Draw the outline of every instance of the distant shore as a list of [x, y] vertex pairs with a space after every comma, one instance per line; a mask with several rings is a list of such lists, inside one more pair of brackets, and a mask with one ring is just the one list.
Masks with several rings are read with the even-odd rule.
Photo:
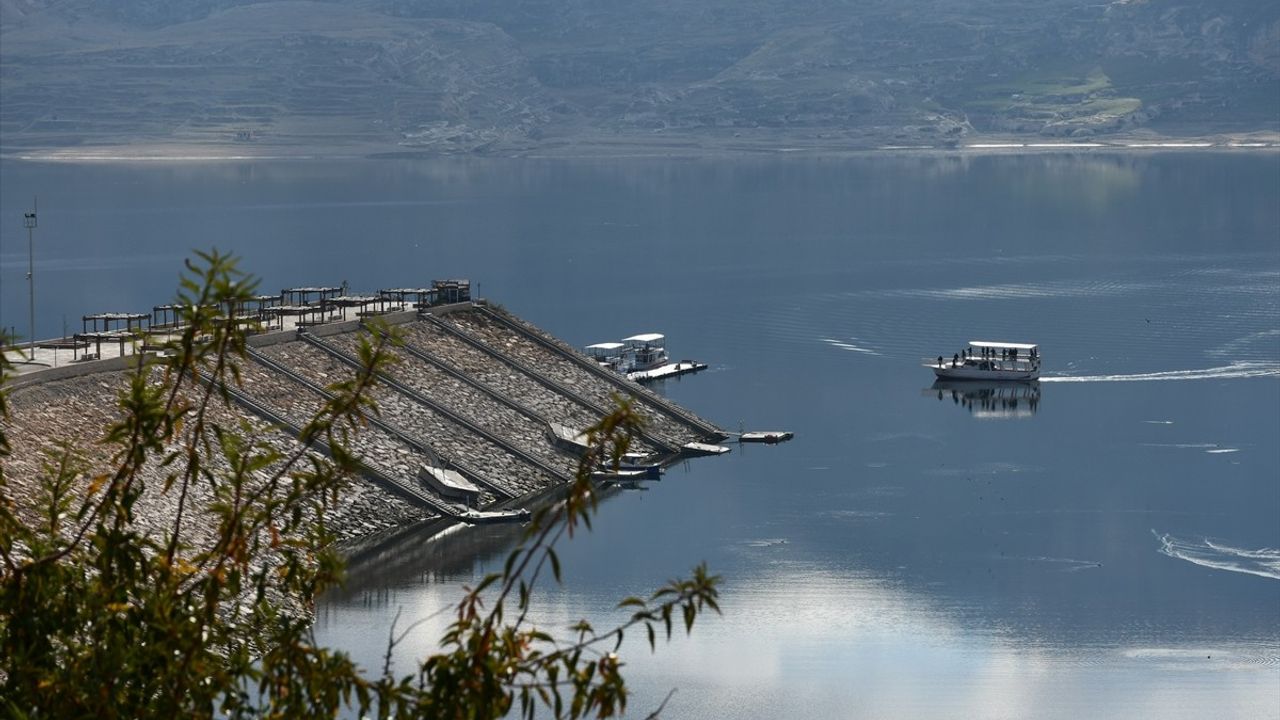
[[0, 148], [0, 159], [39, 162], [206, 162], [280, 160], [483, 158], [586, 159], [771, 157], [788, 155], [838, 157], [884, 154], [902, 155], [1011, 154], [1081, 152], [1106, 153], [1142, 153], [1166, 151], [1280, 151], [1280, 131], [1182, 136], [1139, 133], [1081, 138], [1059, 138], [1018, 135], [973, 135], [951, 140], [913, 141], [899, 138], [804, 136], [766, 132], [710, 133], [594, 134], [529, 142], [496, 144], [473, 148], [359, 140], [318, 143], [284, 138], [267, 138], [248, 142], [170, 139], [105, 141], [94, 144]]

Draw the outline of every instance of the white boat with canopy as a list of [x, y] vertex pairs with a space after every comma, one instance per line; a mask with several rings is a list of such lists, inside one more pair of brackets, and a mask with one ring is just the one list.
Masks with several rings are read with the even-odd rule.
[[949, 358], [942, 356], [926, 361], [925, 366], [933, 370], [937, 378], [951, 380], [1019, 381], [1039, 380], [1041, 361], [1038, 345], [1034, 344], [975, 340], [970, 342], [967, 347]]
[[707, 364], [689, 360], [671, 362], [665, 346], [665, 336], [660, 333], [643, 333], [624, 338], [619, 342], [605, 342], [589, 345], [584, 348], [585, 354], [602, 367], [615, 371], [634, 381], [641, 383], [676, 377], [706, 369]]
[[624, 362], [625, 343], [619, 342], [604, 342], [586, 346], [585, 350], [588, 356], [605, 368], [616, 371], [620, 370]]
[[625, 344], [624, 357], [630, 359], [625, 372], [633, 372], [650, 370], [662, 366], [668, 362], [668, 357], [665, 347], [665, 336], [659, 333], [644, 333], [625, 338], [621, 341]]

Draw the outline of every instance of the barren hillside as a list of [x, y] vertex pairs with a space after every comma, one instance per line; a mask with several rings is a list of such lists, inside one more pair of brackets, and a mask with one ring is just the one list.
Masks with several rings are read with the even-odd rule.
[[1261, 0], [1132, 0], [1103, 4], [1071, 0], [916, 0], [912, 2], [816, 0], [660, 0], [642, 4], [577, 0], [365, 0], [354, 2], [211, 0], [0, 0], [0, 143], [7, 150], [107, 144], [172, 143], [320, 148], [375, 147], [431, 152], [508, 151], [607, 139], [642, 142], [657, 136], [696, 142], [742, 136], [783, 140], [824, 139], [854, 143], [953, 142], [976, 133], [1085, 138], [1145, 130], [1168, 134], [1275, 132], [1280, 128], [1280, 6]]

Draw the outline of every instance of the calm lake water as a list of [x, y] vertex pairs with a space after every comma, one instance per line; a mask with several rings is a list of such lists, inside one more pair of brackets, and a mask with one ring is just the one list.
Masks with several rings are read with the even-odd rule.
[[[358, 291], [469, 276], [482, 294], [579, 346], [645, 331], [665, 332], [673, 356], [710, 362], [710, 371], [659, 386], [660, 391], [728, 429], [787, 429], [797, 438], [777, 447], [749, 446], [677, 467], [646, 491], [617, 492], [602, 504], [595, 532], [562, 548], [566, 584], [542, 589], [535, 620], [554, 629], [584, 616], [606, 625], [618, 598], [646, 592], [703, 560], [725, 577], [723, 611], [651, 655], [642, 641], [626, 645], [633, 714], [643, 717], [674, 689], [666, 718], [1280, 717], [1280, 155], [1160, 154], [679, 161], [312, 161], [210, 164], [64, 165], [6, 162], [0, 169], [0, 324], [26, 329], [26, 236], [17, 216], [39, 194], [36, 270], [40, 337], [55, 335], [87, 312], [145, 310], [168, 299], [189, 250], [215, 246], [241, 255], [266, 288], [348, 282]], [[450, 607], [461, 585], [502, 566], [512, 531], [484, 528], [428, 543], [413, 537], [352, 568], [349, 585], [319, 607], [318, 636], [377, 668], [394, 616], [404, 624]], [[1042, 346], [1046, 377], [1037, 390], [999, 395], [934, 388], [919, 358], [953, 354], [971, 339], [1034, 341]], [[434, 647], [444, 616], [412, 632], [396, 655], [400, 668]]]

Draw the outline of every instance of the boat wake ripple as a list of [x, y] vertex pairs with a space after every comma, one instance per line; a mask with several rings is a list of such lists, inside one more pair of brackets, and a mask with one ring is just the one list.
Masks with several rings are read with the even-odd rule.
[[1031, 562], [1044, 563], [1050, 564], [1059, 568], [1062, 572], [1075, 572], [1103, 567], [1101, 562], [1058, 557], [1043, 556], [1025, 557], [1012, 556], [1005, 559], [1014, 560], [1023, 560]]
[[1041, 378], [1041, 382], [1127, 382], [1162, 381], [1205, 380], [1280, 376], [1280, 364], [1274, 363], [1242, 362], [1214, 368], [1152, 372], [1148, 373], [1075, 376], [1047, 376]]
[[1149, 283], [1132, 282], [1121, 280], [1070, 280], [1021, 283], [1006, 283], [944, 288], [926, 288], [871, 291], [877, 296], [894, 298], [923, 299], [933, 301], [975, 301], [1078, 298], [1096, 298], [1104, 296], [1116, 296], [1155, 291], [1158, 287]]
[[1267, 548], [1253, 549], [1237, 548], [1205, 538], [1199, 541], [1183, 540], [1168, 534], [1160, 534], [1153, 529], [1152, 533], [1160, 543], [1159, 551], [1164, 555], [1209, 568], [1249, 574], [1272, 579], [1280, 580], [1280, 549]]
[[1274, 354], [1276, 348], [1280, 348], [1280, 329], [1270, 329], [1252, 333], [1243, 337], [1234, 339], [1225, 343], [1220, 347], [1208, 351], [1209, 355], [1222, 358], [1236, 357], [1259, 351], [1270, 354]]
[[833, 347], [848, 351], [874, 355], [880, 355], [874, 350], [856, 345], [852, 343], [831, 338], [818, 338], [823, 342]]

